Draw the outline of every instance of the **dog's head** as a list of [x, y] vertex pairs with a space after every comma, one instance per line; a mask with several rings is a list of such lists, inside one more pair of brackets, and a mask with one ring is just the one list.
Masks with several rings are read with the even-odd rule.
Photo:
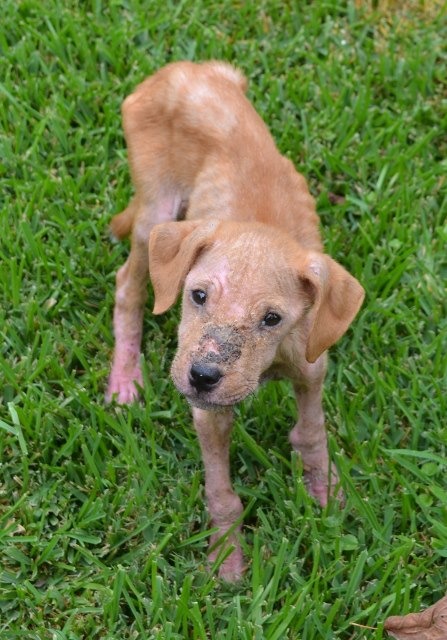
[[283, 231], [258, 223], [242, 223], [198, 220], [158, 224], [151, 233], [149, 251], [150, 273], [155, 295], [154, 313], [163, 313], [174, 303], [182, 287], [184, 291], [178, 350], [172, 366], [172, 377], [177, 387], [193, 405], [209, 409], [235, 404], [254, 391], [267, 371], [276, 365], [288, 364], [287, 359], [299, 355], [312, 363], [346, 331], [362, 303], [364, 292], [357, 280], [325, 254], [304, 250]]

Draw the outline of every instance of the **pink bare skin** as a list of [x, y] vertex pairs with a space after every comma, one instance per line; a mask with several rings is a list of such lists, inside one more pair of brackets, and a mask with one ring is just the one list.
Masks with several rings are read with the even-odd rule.
[[179, 345], [170, 371], [175, 385], [190, 403], [204, 463], [206, 496], [212, 526], [218, 528], [210, 543], [210, 563], [224, 556], [218, 575], [229, 582], [241, 578], [245, 569], [240, 540], [243, 505], [231, 486], [229, 463], [229, 448], [234, 406], [256, 390], [265, 379], [289, 378], [294, 386], [300, 417], [290, 434], [291, 446], [302, 456], [306, 487], [323, 507], [339, 483], [335, 468], [330, 465], [321, 399], [327, 359], [326, 350], [345, 333], [362, 303], [364, 291], [355, 278], [323, 252], [315, 206], [305, 181], [290, 161], [280, 155], [267, 128], [244, 95], [246, 82], [241, 73], [230, 65], [218, 62], [195, 64], [186, 62], [169, 65], [142, 83], [123, 103], [123, 119], [132, 179], [137, 193], [127, 208], [112, 220], [112, 230], [118, 238], [131, 234], [131, 252], [125, 265], [118, 271], [114, 317], [115, 348], [107, 398], [123, 404], [136, 400], [142, 379], [139, 363], [143, 313], [149, 272], [155, 293], [154, 314], [167, 312], [183, 290], [182, 316], [179, 327]]
[[129, 220], [140, 212], [139, 224], [132, 228], [132, 250], [127, 261], [117, 272], [115, 302], [113, 323], [115, 340], [115, 349], [106, 397], [108, 402], [115, 398], [119, 404], [128, 404], [138, 399], [139, 395], [138, 387], [143, 387], [143, 382], [140, 361], [144, 306], [147, 298], [147, 282], [149, 277], [148, 240], [150, 232], [155, 224], [171, 220], [177, 216], [181, 208], [181, 200], [177, 195], [163, 192], [151, 203], [140, 204], [139, 199], [134, 198], [127, 209], [114, 219], [112, 230], [118, 237], [123, 231], [122, 226], [124, 220], [124, 234]]
[[233, 546], [234, 550], [221, 564], [219, 568], [220, 576], [228, 581], [235, 581], [242, 577], [244, 566], [242, 552], [239, 540], [240, 526], [235, 526], [243, 511], [242, 502], [233, 490], [229, 472], [229, 453], [230, 439], [233, 420], [233, 411], [231, 407], [225, 410], [211, 412], [196, 408], [192, 408], [194, 423], [201, 447], [205, 470], [205, 484], [208, 507], [211, 519], [211, 525], [218, 528], [218, 532], [211, 537], [210, 546], [209, 562], [213, 563], [217, 558], [221, 549], [218, 545], [219, 539], [233, 529], [225, 539], [224, 546]]

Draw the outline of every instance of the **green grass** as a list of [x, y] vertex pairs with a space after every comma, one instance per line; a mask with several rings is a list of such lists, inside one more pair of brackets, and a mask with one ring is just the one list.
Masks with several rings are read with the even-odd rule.
[[[312, 2], [112, 1], [4, 0], [0, 28], [0, 174], [1, 228], [0, 251], [0, 637], [6, 639], [282, 639], [381, 638], [384, 617], [433, 604], [447, 589], [447, 489], [445, 484], [447, 433], [447, 282], [446, 109], [447, 22], [434, 3], [382, 3]], [[332, 453], [342, 473], [347, 507], [321, 510], [305, 494], [299, 461], [290, 453], [287, 438], [296, 411], [288, 384], [269, 385], [239, 408], [232, 449], [233, 480], [245, 504], [247, 574], [239, 586], [222, 585], [206, 571], [207, 528], [200, 455], [186, 404], [169, 382], [169, 364], [175, 349], [178, 309], [158, 318], [146, 316], [144, 404], [122, 409], [105, 407], [103, 398], [112, 346], [111, 320], [115, 272], [125, 259], [127, 245], [111, 243], [107, 232], [111, 216], [126, 205], [131, 192], [119, 111], [121, 101], [142, 78], [169, 61], [184, 58], [234, 60], [250, 78], [250, 97], [270, 127], [279, 146], [305, 174], [318, 201], [327, 250], [363, 283], [368, 293], [363, 310], [346, 337], [333, 349], [324, 398]]]

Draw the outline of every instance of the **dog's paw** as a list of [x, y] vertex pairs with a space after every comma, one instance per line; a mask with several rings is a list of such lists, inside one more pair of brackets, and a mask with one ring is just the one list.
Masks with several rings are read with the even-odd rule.
[[[215, 534], [211, 537], [210, 544], [210, 551], [208, 557], [208, 561], [210, 568], [217, 563], [218, 567], [217, 569], [219, 578], [227, 582], [236, 582], [241, 579], [246, 569], [243, 556], [242, 549], [238, 540], [239, 532], [230, 536], [224, 541], [219, 541], [222, 534]], [[233, 549], [229, 555], [221, 562], [219, 562], [219, 556], [225, 555], [225, 550], [232, 545]]]
[[242, 551], [240, 548], [236, 548], [225, 560], [219, 567], [218, 575], [220, 579], [229, 582], [237, 582], [242, 578], [246, 568], [244, 563]]
[[[219, 566], [218, 571], [218, 578], [226, 582], [233, 583], [239, 581], [242, 577], [246, 569], [244, 562], [241, 546], [237, 546]], [[215, 551], [208, 556], [208, 561], [211, 566], [216, 560], [219, 552]]]
[[338, 476], [333, 471], [329, 479], [326, 472], [319, 469], [309, 469], [304, 471], [304, 483], [309, 494], [317, 500], [322, 507], [326, 507], [328, 503], [328, 499], [331, 497], [335, 498], [343, 505], [345, 500], [343, 492], [338, 486], [339, 482]]
[[110, 377], [106, 395], [106, 402], [110, 403], [114, 400], [119, 404], [130, 404], [138, 400], [139, 396], [138, 387], [142, 387], [143, 382], [141, 370], [139, 368], [135, 368], [131, 374], [112, 371]]

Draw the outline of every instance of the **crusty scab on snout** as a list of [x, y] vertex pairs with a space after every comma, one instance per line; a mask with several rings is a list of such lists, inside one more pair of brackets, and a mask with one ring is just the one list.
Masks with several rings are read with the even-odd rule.
[[[179, 390], [186, 394], [191, 403], [202, 408], [215, 408], [233, 403], [235, 398], [228, 391], [218, 396], [212, 394], [222, 383], [225, 387], [225, 377], [235, 362], [242, 357], [242, 349], [247, 340], [244, 334], [246, 330], [230, 325], [218, 325], [210, 323], [203, 327], [203, 332], [196, 346], [186, 358], [188, 372], [187, 377], [187, 389], [183, 385], [178, 385]], [[173, 377], [175, 381], [175, 374], [173, 370]]]
[[[258, 384], [258, 380], [251, 380], [248, 369], [244, 362], [252, 345], [249, 334], [253, 332], [247, 327], [240, 327], [229, 324], [218, 325], [213, 323], [208, 323], [202, 327], [200, 335], [184, 349], [180, 348], [173, 362], [171, 373], [178, 390], [185, 395], [190, 403], [197, 407], [218, 409], [222, 407], [232, 405], [253, 391]], [[240, 360], [240, 368], [234, 365]]]
[[241, 330], [230, 325], [218, 326], [220, 325], [211, 325], [204, 328], [204, 332], [199, 342], [197, 351], [194, 355], [197, 362], [221, 364], [224, 363], [228, 365], [240, 358], [242, 353], [241, 349], [245, 343], [245, 339]]

